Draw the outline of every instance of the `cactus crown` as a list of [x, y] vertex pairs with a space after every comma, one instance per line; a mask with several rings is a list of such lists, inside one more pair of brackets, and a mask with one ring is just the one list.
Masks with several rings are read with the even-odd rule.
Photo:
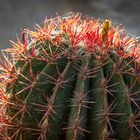
[[91, 139], [100, 140], [116, 139], [123, 140], [138, 139], [140, 134], [140, 127], [138, 123], [140, 123], [140, 75], [139, 77], [140, 69], [140, 46], [137, 38], [131, 37], [124, 32], [124, 30], [119, 27], [115, 27], [112, 25], [110, 20], [106, 20], [102, 23], [98, 20], [87, 18], [83, 20], [79, 14], [73, 15], [66, 17], [58, 17], [54, 19], [45, 19], [43, 28], [37, 24], [35, 31], [32, 31], [27, 29], [22, 32], [22, 38], [17, 40], [17, 43], [12, 41], [12, 47], [3, 51], [3, 57], [0, 61], [0, 68], [1, 72], [0, 77], [0, 100], [1, 104], [0, 115], [0, 120], [1, 124], [0, 135], [1, 139], [24, 140], [60, 140], [58, 139], [75, 140]]

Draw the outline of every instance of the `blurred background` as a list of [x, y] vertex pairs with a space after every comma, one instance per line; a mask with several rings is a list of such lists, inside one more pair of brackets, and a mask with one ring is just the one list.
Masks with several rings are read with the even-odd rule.
[[106, 18], [112, 20], [114, 25], [118, 25], [121, 24], [125, 27], [126, 31], [127, 32], [134, 35], [135, 36], [140, 36], [140, 0], [0, 0], [0, 49], [2, 49], [6, 48], [10, 46], [10, 44], [9, 40], [16, 40], [16, 35], [20, 36], [20, 33], [22, 29], [27, 28], [32, 29], [33, 26], [34, 28], [35, 23], [40, 24], [41, 24], [47, 15], [48, 19], [50, 17], [55, 17], [57, 12], [60, 16], [72, 11], [73, 12], [78, 12], [82, 13], [82, 15], [96, 18], [96, 19], [100, 17], [101, 21], [102, 20]]

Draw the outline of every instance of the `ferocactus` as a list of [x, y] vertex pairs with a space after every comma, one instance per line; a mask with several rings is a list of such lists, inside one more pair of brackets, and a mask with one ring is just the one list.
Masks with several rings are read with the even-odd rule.
[[0, 115], [1, 127], [0, 139], [9, 140], [107, 140], [111, 139], [124, 140], [136, 140], [140, 139], [140, 54], [140, 46], [137, 39], [126, 34], [124, 30], [118, 27], [111, 25], [111, 20], [106, 20], [102, 23], [98, 20], [87, 18], [83, 20], [79, 14], [73, 15], [66, 17], [58, 17], [50, 20], [46, 19], [43, 27], [37, 25], [35, 31], [25, 30], [22, 33], [22, 38], [16, 42], [12, 42], [12, 47], [3, 51], [3, 58], [1, 58], [0, 70], [1, 70], [0, 78], [1, 106]]

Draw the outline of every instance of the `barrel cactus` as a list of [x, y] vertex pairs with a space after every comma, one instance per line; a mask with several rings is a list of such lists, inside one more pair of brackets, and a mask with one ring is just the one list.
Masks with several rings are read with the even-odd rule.
[[137, 38], [129, 36], [122, 28], [113, 26], [110, 20], [106, 20], [103, 22], [88, 17], [84, 19], [78, 14], [73, 14], [67, 17], [57, 17], [54, 19], [45, 19], [43, 27], [37, 25], [34, 31], [28, 30], [30, 29], [23, 30], [21, 38], [14, 42], [12, 40], [12, 47], [2, 51], [3, 56], [0, 61], [1, 62], [0, 67], [1, 72], [0, 77], [0, 108], [0, 138], [6, 140], [136, 140], [140, 139], [140, 46]]

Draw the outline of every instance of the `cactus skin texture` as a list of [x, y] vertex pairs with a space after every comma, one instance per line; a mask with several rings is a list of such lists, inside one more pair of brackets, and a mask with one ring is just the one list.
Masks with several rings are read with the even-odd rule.
[[124, 32], [124, 30], [119, 27], [115, 27], [112, 25], [110, 20], [106, 20], [102, 23], [98, 20], [87, 18], [83, 20], [79, 14], [73, 14], [67, 17], [58, 17], [54, 19], [44, 21], [43, 27], [37, 26], [34, 32], [27, 29], [22, 32], [22, 37], [16, 43], [11, 41], [13, 46], [3, 51], [3, 56], [0, 67], [1, 72], [0, 77], [0, 100], [1, 104], [0, 115], [0, 120], [1, 124], [0, 129], [0, 139], [5, 140], [140, 140], [140, 53], [140, 46], [137, 38], [131, 37]]

